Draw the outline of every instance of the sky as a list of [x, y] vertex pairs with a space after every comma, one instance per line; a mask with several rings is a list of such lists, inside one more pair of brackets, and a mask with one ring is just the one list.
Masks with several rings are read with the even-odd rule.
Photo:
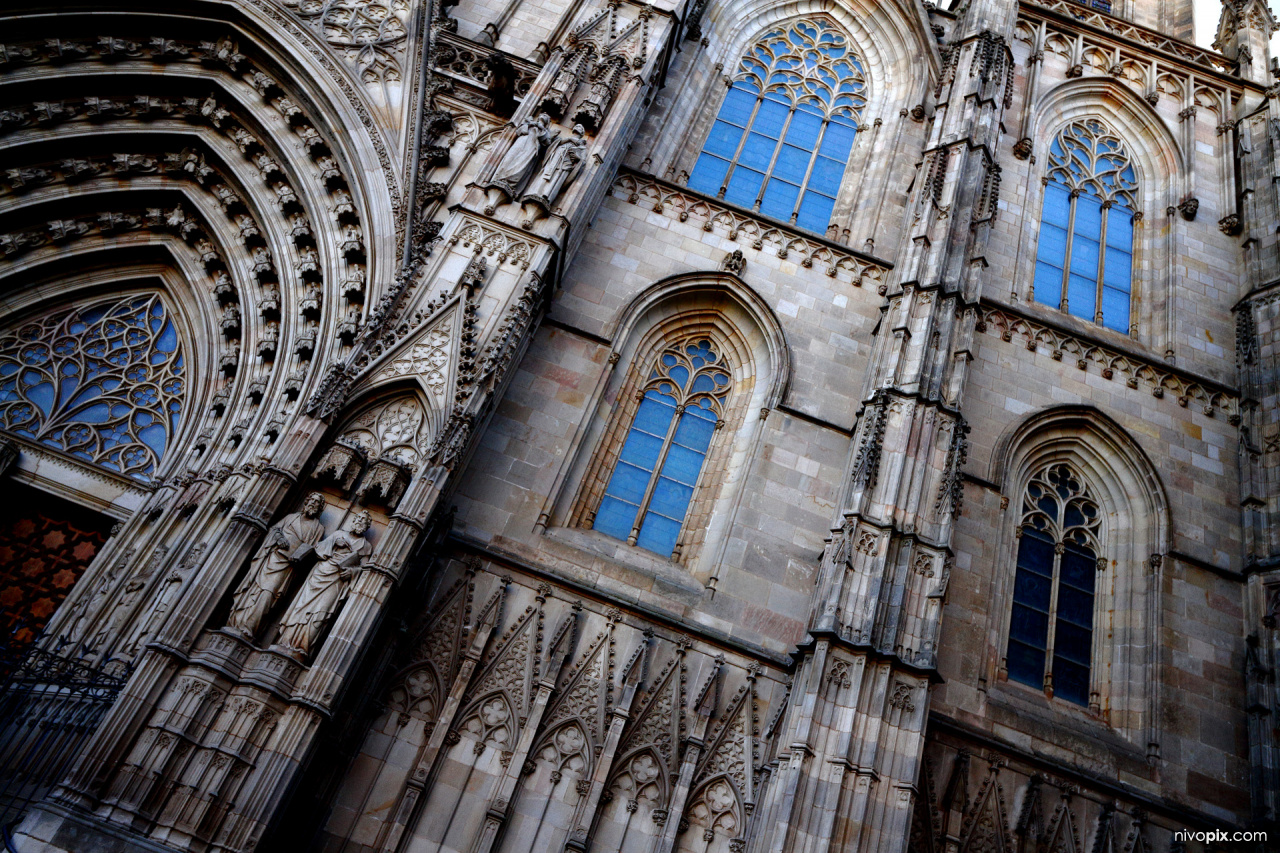
[[[1193, 0], [1195, 19], [1196, 43], [1208, 49], [1215, 37], [1222, 6], [1220, 0]], [[1272, 56], [1280, 56], [1280, 31], [1271, 39], [1270, 50]], [[1276, 8], [1272, 4], [1272, 13], [1276, 14]]]

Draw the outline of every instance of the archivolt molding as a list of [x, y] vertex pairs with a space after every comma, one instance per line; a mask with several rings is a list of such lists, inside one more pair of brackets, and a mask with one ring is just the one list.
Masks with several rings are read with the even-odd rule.
[[[40, 226], [22, 226], [0, 237], [0, 254], [14, 275], [70, 250], [89, 259], [106, 250], [145, 251], [136, 234], [160, 236], [177, 258], [192, 253], [199, 261], [179, 266], [205, 270], [214, 335], [204, 336], [200, 347], [216, 350], [202, 365], [222, 375], [207, 414], [192, 407], [186, 427], [208, 418], [191, 446], [208, 460], [234, 450], [254, 431], [268, 444], [285, 430], [292, 402], [302, 395], [310, 361], [351, 343], [360, 330], [367, 286], [364, 230], [337, 146], [319, 130], [308, 109], [230, 39], [78, 37], [72, 37], [6, 45], [0, 63], [5, 82], [48, 76], [51, 66], [91, 69], [72, 97], [7, 104], [0, 111], [0, 135], [19, 156], [39, 156], [48, 131], [84, 137], [74, 156], [25, 162], [6, 172], [0, 206], [31, 208]], [[137, 94], [121, 95], [117, 81], [129, 72]], [[312, 227], [317, 217], [333, 219], [338, 227]], [[211, 94], [208, 87], [209, 68], [221, 77]], [[111, 91], [107, 96], [80, 95], [99, 86]], [[121, 178], [128, 180], [127, 195], [118, 192]], [[54, 81], [73, 79], [61, 70]]]
[[407, 24], [410, 8], [409, 0], [281, 0], [282, 4], [317, 32], [323, 40], [348, 62], [366, 85], [373, 86], [402, 82], [404, 77], [402, 68], [408, 40]]
[[804, 235], [799, 231], [782, 227], [708, 199], [667, 182], [637, 174], [622, 172], [614, 182], [610, 194], [630, 203], [684, 222], [700, 222], [703, 231], [710, 232], [723, 228], [730, 240], [750, 239], [749, 248], [759, 252], [770, 247], [780, 260], [795, 259], [804, 268], [819, 267], [829, 276], [862, 287], [864, 283], [879, 287], [886, 283], [888, 267], [873, 260]]
[[1184, 169], [1187, 155], [1164, 120], [1140, 94], [1112, 79], [1084, 78], [1064, 82], [1046, 91], [1034, 106], [1030, 137], [1035, 140], [1035, 151], [1044, 153], [1061, 128], [1072, 121], [1089, 117], [1099, 118], [1123, 139], [1143, 190], [1139, 209], [1153, 214], [1164, 209], [1168, 200], [1157, 193], [1161, 188], [1175, 186], [1174, 180]]
[[1093, 365], [1105, 379], [1122, 378], [1129, 389], [1146, 388], [1154, 397], [1162, 398], [1168, 395], [1184, 408], [1194, 402], [1206, 416], [1225, 414], [1232, 425], [1238, 425], [1240, 420], [1240, 400], [1238, 392], [1222, 388], [1215, 388], [1155, 360], [1146, 360], [1088, 340], [997, 307], [983, 306], [976, 327], [978, 332], [996, 336], [1008, 343], [1016, 338], [1029, 350], [1035, 352], [1044, 348], [1055, 361], [1074, 361], [1079, 370], [1086, 371]]
[[993, 448], [991, 476], [1010, 501], [1002, 521], [998, 570], [993, 576], [991, 600], [1002, 604], [991, 609], [992, 636], [997, 638], [996, 660], [1003, 654], [1007, 636], [1013, 575], [1015, 534], [1022, 518], [1022, 496], [1033, 476], [1046, 466], [1065, 462], [1085, 480], [1101, 511], [1098, 596], [1095, 614], [1094, 680], [1099, 682], [1101, 718], [1154, 760], [1161, 740], [1159, 635], [1162, 619], [1160, 563], [1170, 547], [1172, 523], [1168, 499], [1156, 468], [1138, 444], [1116, 422], [1092, 407], [1072, 406], [1034, 412], [1004, 431]]

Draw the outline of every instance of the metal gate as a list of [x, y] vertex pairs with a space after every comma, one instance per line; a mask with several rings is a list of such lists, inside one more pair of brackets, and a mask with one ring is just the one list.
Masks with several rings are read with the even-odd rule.
[[45, 797], [67, 772], [83, 744], [100, 723], [129, 676], [131, 665], [119, 660], [93, 661], [73, 648], [57, 647], [50, 650], [12, 644], [12, 634], [0, 638], [0, 826], [6, 835], [31, 805]]

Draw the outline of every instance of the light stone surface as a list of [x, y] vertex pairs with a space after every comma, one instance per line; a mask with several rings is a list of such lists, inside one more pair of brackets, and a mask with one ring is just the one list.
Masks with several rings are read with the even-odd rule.
[[[1192, 45], [1189, 1], [1113, 0], [1110, 14], [1069, 1], [972, 0], [949, 9], [899, 2], [492, 0], [247, 1], [164, 12], [135, 3], [108, 10], [7, 11], [0, 55], [0, 332], [107, 293], [159, 293], [180, 334], [186, 381], [179, 424], [149, 481], [92, 465], [33, 436], [4, 432], [0, 473], [122, 521], [53, 617], [44, 644], [68, 632], [95, 638], [89, 662], [128, 665], [129, 682], [13, 833], [20, 853], [313, 850], [329, 853], [602, 853], [1180, 851], [1174, 830], [1259, 827], [1280, 834], [1280, 337], [1280, 113], [1267, 45], [1276, 21], [1261, 0], [1229, 0], [1212, 51]], [[858, 131], [827, 231], [816, 235], [685, 186], [744, 53], [766, 32], [799, 18], [820, 19], [847, 39], [867, 80]], [[1050, 146], [1065, 125], [1095, 120], [1121, 140], [1136, 174], [1131, 331], [1125, 335], [1037, 301], [1033, 286]], [[1006, 660], [1025, 493], [1051, 465], [1068, 465], [1099, 512], [1088, 706], [1010, 679]], [[730, 375], [705, 463], [673, 554], [662, 556], [592, 528], [655, 359], [676, 341], [709, 340]], [[266, 534], [318, 490], [327, 534], [369, 512], [368, 555], [305, 650], [272, 645], [315, 558], [299, 553], [291, 582], [251, 636], [222, 627]], [[562, 141], [593, 111], [582, 162], [545, 210], [490, 189], [521, 127], [547, 109]], [[28, 753], [0, 755], [6, 773]]]

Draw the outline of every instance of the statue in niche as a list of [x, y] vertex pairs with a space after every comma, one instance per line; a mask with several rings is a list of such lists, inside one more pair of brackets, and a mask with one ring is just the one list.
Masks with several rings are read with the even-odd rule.
[[531, 183], [522, 200], [524, 215], [522, 225], [525, 229], [531, 228], [540, 208], [546, 214], [552, 210], [554, 203], [569, 182], [577, 176], [586, 158], [587, 142], [584, 138], [584, 128], [580, 123], [573, 127], [571, 136], [552, 140], [542, 171]]
[[157, 635], [162, 624], [187, 578], [202, 556], [207, 547], [207, 543], [200, 543], [193, 546], [177, 567], [166, 576], [161, 583], [158, 590], [152, 597], [152, 604], [143, 622], [143, 626], [137, 637], [133, 649], [134, 653]]
[[503, 156], [486, 188], [486, 215], [492, 215], [498, 205], [507, 199], [515, 198], [537, 165], [543, 146], [549, 139], [550, 118], [545, 112], [535, 118], [526, 120], [519, 125], [515, 141]]
[[252, 638], [289, 583], [295, 564], [308, 555], [326, 533], [319, 517], [327, 504], [320, 492], [313, 492], [306, 497], [301, 511], [288, 515], [269, 531], [254, 560], [252, 569], [236, 590], [226, 628]]
[[365, 536], [371, 522], [370, 513], [362, 511], [351, 517], [346, 530], [338, 530], [315, 546], [315, 553], [320, 559], [311, 571], [280, 623], [280, 631], [276, 644], [290, 649], [298, 656], [308, 656], [316, 640], [345, 600], [351, 580], [372, 548]]
[[134, 605], [146, 585], [142, 578], [132, 578], [126, 585], [122, 594], [112, 607], [110, 615], [105, 621], [93, 640], [85, 644], [86, 651], [95, 654], [107, 646], [119, 635], [131, 616]]
[[108, 567], [94, 591], [83, 602], [79, 609], [71, 629], [66, 635], [66, 639], [73, 641], [83, 641], [89, 624], [93, 617], [102, 612], [115, 586], [117, 579], [134, 553], [134, 549], [128, 549], [116, 564]]

